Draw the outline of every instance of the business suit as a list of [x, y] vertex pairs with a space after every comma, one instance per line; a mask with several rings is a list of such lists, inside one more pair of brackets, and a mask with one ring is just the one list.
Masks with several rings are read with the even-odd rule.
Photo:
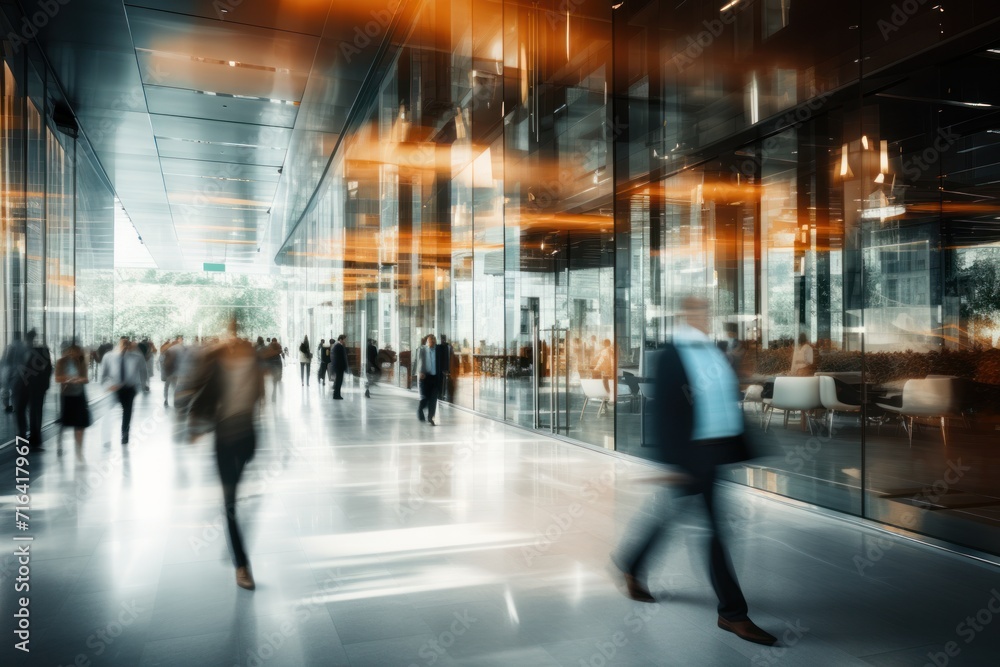
[[331, 362], [335, 376], [333, 391], [333, 399], [342, 400], [341, 389], [343, 384], [344, 376], [348, 369], [348, 358], [346, 348], [341, 341], [338, 340], [331, 350]]
[[[708, 562], [712, 584], [719, 601], [720, 628], [726, 622], [749, 623], [747, 604], [734, 572], [720, 534], [715, 491], [718, 465], [749, 459], [742, 428], [742, 414], [738, 412], [737, 397], [738, 384], [725, 356], [704, 334], [685, 336], [683, 342], [665, 346], [658, 354], [654, 398], [660, 459], [680, 468], [688, 477], [676, 494], [683, 496], [702, 496], [712, 533]], [[668, 526], [665, 520], [667, 494], [665, 489], [655, 498], [652, 510], [639, 515], [630, 540], [624, 542], [612, 559], [620, 570], [641, 583], [648, 575], [648, 561], [657, 543], [663, 538]]]
[[118, 399], [122, 406], [121, 444], [129, 444], [129, 435], [135, 397], [143, 388], [147, 384], [145, 360], [137, 350], [130, 349], [126, 351], [119, 350], [106, 354], [102, 361], [102, 382], [107, 383], [111, 381], [115, 389]]
[[318, 352], [319, 358], [320, 360], [318, 372], [318, 382], [325, 385], [327, 374], [331, 359], [331, 346], [324, 342], [319, 345]]
[[420, 401], [418, 408], [418, 419], [424, 422], [424, 410], [427, 409], [427, 419], [431, 425], [434, 425], [438, 397], [440, 376], [438, 372], [437, 358], [438, 358], [437, 346], [433, 347], [425, 345], [417, 349], [416, 373], [419, 380]]
[[378, 359], [378, 350], [374, 342], [369, 341], [366, 350], [366, 378], [365, 397], [370, 397], [370, 388], [374, 386], [381, 372], [381, 368]]
[[42, 431], [44, 400], [45, 395], [50, 386], [52, 371], [51, 355], [47, 347], [30, 345], [23, 350], [20, 362], [15, 369], [12, 385], [12, 401], [16, 415], [17, 435], [27, 439], [32, 450], [42, 450]]
[[438, 396], [444, 400], [453, 400], [453, 393], [451, 390], [451, 365], [452, 349], [449, 343], [445, 342], [441, 342], [435, 346], [436, 356], [436, 364], [438, 379]]

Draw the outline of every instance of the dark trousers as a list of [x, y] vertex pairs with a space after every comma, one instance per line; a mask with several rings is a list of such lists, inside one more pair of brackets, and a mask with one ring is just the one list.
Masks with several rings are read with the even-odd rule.
[[438, 376], [425, 374], [424, 378], [419, 380], [420, 401], [418, 408], [418, 416], [422, 419], [425, 407], [427, 411], [427, 418], [433, 420], [435, 416], [438, 398]]
[[335, 371], [335, 375], [333, 389], [333, 398], [341, 398], [341, 390], [343, 383], [345, 371], [341, 370], [339, 371]]
[[127, 386], [123, 386], [117, 390], [118, 399], [122, 407], [122, 423], [121, 434], [123, 441], [128, 439], [133, 409], [134, 402], [137, 392], [134, 388]]
[[12, 402], [16, 423], [16, 435], [23, 439], [28, 439], [28, 406], [29, 402], [27, 392], [14, 393], [12, 397]]
[[42, 416], [45, 392], [39, 392], [29, 390], [13, 394], [13, 407], [15, 412], [17, 428], [17, 435], [28, 440], [30, 447], [34, 449], [42, 446]]
[[325, 361], [321, 361], [319, 366], [318, 375], [318, 382], [325, 383], [329, 364], [329, 362]]
[[[709, 567], [711, 582], [719, 601], [718, 612], [721, 617], [731, 621], [747, 619], [747, 603], [734, 572], [720, 532], [715, 483], [718, 469], [712, 458], [712, 446], [700, 447], [695, 444], [697, 460], [683, 470], [692, 477], [692, 481], [674, 493], [680, 496], [701, 496], [707, 513], [711, 535], [709, 551]], [[648, 579], [648, 562], [658, 544], [665, 536], [669, 528], [667, 519], [670, 489], [664, 489], [657, 494], [641, 514], [637, 516], [629, 530], [630, 536], [622, 544], [613, 559], [619, 569], [634, 576], [642, 583]]]
[[236, 568], [247, 566], [248, 562], [241, 533], [236, 518], [236, 502], [237, 487], [246, 464], [252, 459], [255, 451], [256, 437], [251, 416], [239, 416], [220, 421], [216, 428], [216, 460], [222, 486], [230, 549], [233, 562]]
[[311, 362], [300, 362], [300, 380], [302, 383], [309, 384], [310, 380], [310, 370]]

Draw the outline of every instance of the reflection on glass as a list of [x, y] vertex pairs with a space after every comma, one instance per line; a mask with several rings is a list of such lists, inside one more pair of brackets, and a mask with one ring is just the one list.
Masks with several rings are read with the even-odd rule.
[[[732, 472], [731, 479], [824, 506], [902, 525], [899, 516], [915, 517], [908, 528], [1000, 553], [995, 481], [986, 474], [996, 464], [998, 302], [994, 285], [1000, 260], [995, 167], [1000, 121], [983, 86], [1000, 63], [981, 2], [963, 1], [945, 15], [934, 6], [883, 34], [859, 28], [891, 15], [893, 3], [680, 3], [663, 0], [620, 3], [519, 3], [498, 0], [426, 1], [341, 153], [315, 204], [279, 256], [293, 271], [302, 326], [315, 340], [345, 329], [356, 343], [374, 334], [396, 353], [392, 382], [410, 387], [411, 354], [426, 333], [447, 334], [454, 348], [455, 403], [513, 423], [644, 458], [650, 454], [647, 409], [656, 350], [675, 330], [674, 296], [699, 293], [711, 302], [711, 334], [740, 377], [743, 411], [760, 444], [760, 458]], [[959, 459], [973, 464], [937, 498], [923, 494]], [[949, 40], [982, 23], [960, 46]]]

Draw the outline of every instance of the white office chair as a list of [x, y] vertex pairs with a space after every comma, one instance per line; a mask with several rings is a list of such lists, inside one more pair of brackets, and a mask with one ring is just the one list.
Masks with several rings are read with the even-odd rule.
[[602, 379], [591, 379], [581, 378], [580, 383], [585, 398], [583, 406], [581, 410], [580, 419], [582, 420], [587, 406], [591, 400], [600, 401], [600, 406], [598, 412], [598, 416], [603, 416], [606, 412], [608, 403], [612, 400], [611, 393], [604, 388], [604, 384]]
[[951, 377], [928, 377], [923, 379], [910, 379], [903, 385], [902, 406], [896, 406], [877, 402], [876, 404], [884, 410], [899, 415], [904, 429], [907, 433], [911, 448], [915, 418], [940, 419], [943, 443], [947, 448], [947, 423], [950, 418], [964, 418], [956, 408], [956, 379]]
[[832, 437], [832, 430], [835, 412], [843, 412], [856, 413], [860, 414], [861, 409], [860, 405], [847, 404], [839, 400], [836, 391], [836, 383], [834, 378], [829, 376], [818, 376], [820, 392], [820, 398], [822, 405], [827, 410], [828, 426], [828, 432]]
[[759, 384], [753, 384], [748, 386], [743, 393], [743, 397], [741, 401], [741, 407], [744, 408], [747, 403], [755, 405], [759, 423], [762, 423], [764, 412], [764, 400], [762, 395], [764, 390], [763, 386]]
[[774, 410], [782, 410], [784, 414], [784, 425], [787, 429], [789, 413], [797, 411], [801, 413], [801, 419], [805, 420], [812, 434], [812, 424], [809, 418], [809, 412], [823, 407], [820, 397], [820, 391], [819, 378], [813, 377], [775, 377], [773, 396], [770, 403], [766, 422], [764, 428], [766, 433]]

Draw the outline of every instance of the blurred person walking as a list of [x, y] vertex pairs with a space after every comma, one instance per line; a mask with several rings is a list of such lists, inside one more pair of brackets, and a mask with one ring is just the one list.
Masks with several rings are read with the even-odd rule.
[[281, 346], [277, 338], [269, 339], [268, 343], [258, 350], [259, 359], [265, 373], [271, 376], [272, 380], [272, 403], [276, 403], [283, 376], [283, 355]]
[[[749, 453], [743, 430], [743, 417], [737, 402], [738, 381], [726, 357], [709, 339], [708, 303], [703, 299], [689, 296], [682, 300], [682, 314], [686, 322], [675, 331], [673, 343], [665, 346], [658, 352], [654, 396], [660, 452], [663, 462], [679, 467], [686, 475], [678, 491], [680, 496], [701, 496], [707, 513], [711, 535], [709, 563], [712, 584], [718, 599], [718, 627], [751, 642], [767, 645], [776, 643], [776, 638], [755, 625], [748, 617], [748, 607], [721, 536], [715, 486], [719, 466], [749, 459]], [[635, 601], [655, 602], [646, 585], [651, 555], [666, 533], [670, 490], [663, 489], [651, 498], [651, 506], [636, 516], [627, 536], [612, 556], [612, 561], [623, 577], [626, 594]]]
[[790, 374], [796, 376], [812, 376], [816, 369], [814, 362], [814, 349], [809, 343], [806, 333], [803, 332], [798, 335], [798, 343], [794, 350], [790, 370]]
[[331, 357], [331, 350], [330, 346], [325, 339], [321, 339], [317, 352], [319, 356], [318, 383], [325, 386], [326, 384], [326, 380]]
[[604, 339], [593, 368], [594, 376], [602, 379], [604, 390], [615, 396], [615, 393], [611, 393], [613, 389], [612, 384], [616, 377], [616, 366], [615, 353], [611, 343], [610, 339]]
[[82, 449], [85, 431], [92, 423], [85, 387], [89, 382], [88, 366], [83, 349], [73, 343], [64, 352], [55, 367], [55, 378], [61, 389], [60, 396], [60, 429], [58, 451], [62, 453], [62, 430], [66, 428], [74, 428], [74, 434], [76, 458], [78, 462], [83, 462], [83, 453]]
[[0, 359], [0, 400], [6, 413], [14, 413], [13, 398], [14, 381], [16, 377], [16, 371], [27, 348], [21, 337], [20, 332], [14, 332], [12, 343], [9, 343]]
[[375, 339], [369, 339], [366, 348], [366, 379], [365, 398], [371, 398], [370, 389], [375, 386], [379, 377], [381, 370], [377, 345]]
[[337, 339], [336, 343], [331, 350], [331, 363], [335, 376], [333, 388], [333, 400], [344, 400], [341, 391], [345, 374], [349, 369], [349, 363], [347, 351], [345, 345], [347, 337], [342, 333]]
[[435, 426], [434, 418], [436, 414], [438, 395], [438, 367], [436, 339], [432, 333], [425, 338], [425, 344], [417, 349], [416, 370], [419, 383], [420, 400], [417, 413], [419, 421], [425, 421], [423, 410], [427, 409], [427, 421], [431, 426]]
[[44, 398], [50, 386], [53, 369], [50, 352], [45, 345], [35, 346], [36, 332], [33, 328], [26, 334], [25, 345], [19, 349], [18, 358], [14, 360], [11, 382], [11, 397], [16, 418], [18, 436], [29, 441], [30, 448], [34, 451], [43, 451], [42, 429]]
[[161, 377], [164, 383], [164, 390], [163, 403], [164, 407], [169, 407], [170, 388], [173, 386], [176, 392], [177, 383], [182, 359], [185, 353], [184, 338], [178, 335], [174, 341], [161, 347], [160, 355]]
[[299, 347], [300, 377], [301, 384], [309, 387], [311, 370], [311, 360], [313, 355], [307, 334]]
[[451, 362], [453, 353], [451, 345], [448, 342], [446, 335], [442, 334], [440, 337], [440, 341], [436, 346], [436, 365], [438, 373], [438, 393], [441, 400], [453, 401], [453, 391], [451, 375], [452, 366]]
[[130, 341], [128, 337], [122, 335], [117, 349], [105, 355], [102, 361], [102, 384], [110, 383], [109, 390], [116, 393], [122, 408], [121, 445], [129, 444], [129, 434], [135, 396], [148, 384], [146, 377], [146, 360], [138, 350], [138, 346]]
[[256, 409], [264, 395], [264, 379], [257, 353], [249, 342], [236, 337], [236, 321], [230, 325], [230, 337], [206, 350], [193, 374], [191, 385], [195, 397], [191, 402], [190, 417], [207, 424], [214, 430], [216, 461], [222, 486], [227, 528], [227, 534], [238, 587], [254, 591], [255, 585], [243, 539], [236, 517], [237, 488], [246, 465], [254, 456], [257, 441]]

